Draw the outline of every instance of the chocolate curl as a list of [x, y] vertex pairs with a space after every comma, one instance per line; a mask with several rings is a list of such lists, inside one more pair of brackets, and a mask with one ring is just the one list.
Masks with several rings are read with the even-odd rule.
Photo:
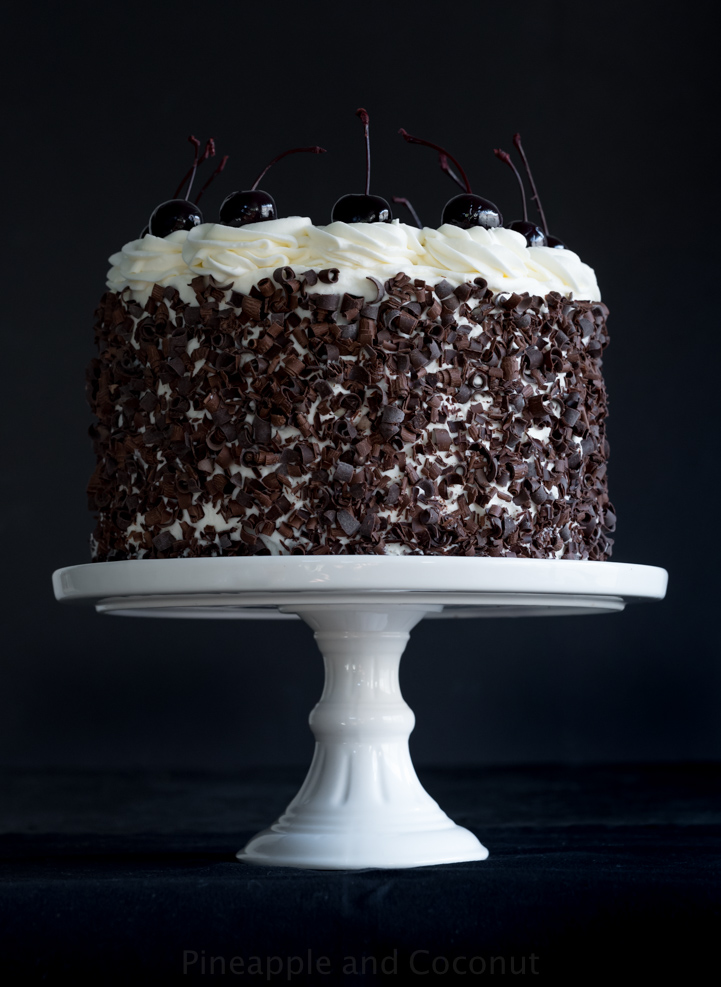
[[385, 293], [383, 284], [374, 276], [366, 276], [366, 280], [371, 281], [374, 285], [376, 289], [376, 297], [370, 300], [367, 304], [369, 305], [373, 305], [381, 299]]

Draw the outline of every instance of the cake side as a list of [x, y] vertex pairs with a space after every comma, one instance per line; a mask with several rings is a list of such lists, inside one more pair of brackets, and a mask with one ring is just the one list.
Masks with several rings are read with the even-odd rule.
[[600, 301], [570, 299], [555, 291], [542, 295], [495, 292], [481, 276], [454, 285], [442, 278], [433, 284], [400, 272], [361, 295], [343, 291], [342, 267], [297, 272], [286, 265], [243, 292], [206, 274], [186, 279], [184, 292], [174, 284], [155, 284], [144, 302], [128, 288], [106, 294], [97, 313], [96, 336], [100, 351], [88, 371], [88, 398], [98, 421], [92, 431], [98, 462], [87, 492], [99, 521], [92, 541], [95, 560], [267, 554], [432, 554], [591, 559], [609, 558], [615, 517], [607, 495], [605, 418], [607, 409], [600, 359], [607, 343], [606, 308]]

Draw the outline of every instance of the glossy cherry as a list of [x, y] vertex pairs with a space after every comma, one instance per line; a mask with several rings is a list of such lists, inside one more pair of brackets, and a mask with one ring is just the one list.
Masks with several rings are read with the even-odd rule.
[[331, 218], [333, 222], [358, 223], [390, 222], [392, 218], [392, 212], [389, 203], [382, 197], [370, 194], [370, 168], [371, 162], [369, 132], [369, 115], [365, 109], [359, 108], [356, 113], [363, 123], [366, 149], [366, 177], [365, 192], [361, 194], [349, 194], [341, 197], [335, 204], [333, 208]]
[[[443, 224], [454, 225], [464, 229], [478, 226], [489, 229], [502, 226], [503, 219], [499, 209], [493, 202], [472, 193], [471, 187], [465, 172], [459, 162], [448, 152], [437, 144], [412, 136], [402, 128], [399, 132], [408, 143], [430, 147], [439, 152], [439, 161], [441, 168], [465, 191], [450, 200], [444, 207], [441, 220]], [[449, 158], [456, 165], [461, 177], [456, 174], [447, 162]]]
[[151, 215], [148, 227], [150, 234], [159, 237], [164, 237], [173, 232], [180, 230], [189, 230], [203, 222], [203, 215], [197, 206], [186, 199], [173, 199], [160, 204]]
[[[152, 213], [147, 228], [142, 232], [141, 237], [148, 232], [155, 236], [164, 237], [178, 230], [189, 230], [203, 222], [203, 216], [197, 205], [189, 200], [198, 165], [216, 153], [213, 139], [207, 141], [202, 157], [199, 157], [200, 141], [191, 134], [188, 140], [194, 145], [194, 157], [193, 164], [180, 183], [173, 198], [160, 204]], [[179, 197], [187, 181], [188, 185], [185, 197]]]
[[276, 219], [277, 215], [276, 203], [270, 194], [256, 187], [270, 168], [281, 159], [291, 154], [300, 153], [325, 153], [325, 149], [317, 146], [288, 149], [276, 157], [262, 170], [249, 190], [230, 193], [222, 203], [219, 215], [220, 223], [227, 226], [240, 227], [253, 223]]
[[545, 216], [528, 161], [522, 146], [520, 133], [516, 133], [513, 138], [513, 142], [522, 160], [532, 191], [532, 198], [535, 202], [541, 217], [543, 231], [546, 237], [547, 242], [547, 246], [559, 249], [565, 249], [565, 244], [559, 239], [549, 235], [547, 222]]
[[515, 175], [519, 185], [521, 195], [524, 219], [510, 222], [509, 228], [523, 235], [528, 246], [547, 246], [546, 235], [542, 229], [528, 220], [525, 192], [520, 174], [511, 160], [507, 152], [500, 149], [494, 149], [494, 155], [511, 168]]
[[356, 223], [367, 223], [382, 222], [387, 223], [392, 220], [392, 213], [388, 202], [380, 196], [365, 194], [349, 194], [340, 198], [334, 205], [331, 218], [333, 222]]
[[227, 196], [221, 206], [219, 216], [221, 224], [233, 227], [240, 227], [248, 224], [277, 218], [277, 208], [274, 199], [266, 192], [251, 189], [246, 191], [236, 191]]
[[548, 242], [546, 237], [541, 228], [535, 224], [527, 220], [514, 220], [509, 225], [510, 229], [520, 233], [525, 237], [528, 246], [547, 246]]
[[482, 227], [487, 229], [500, 227], [503, 223], [502, 216], [496, 205], [483, 197], [468, 192], [454, 197], [444, 207], [441, 220], [443, 224], [449, 224], [465, 229], [473, 227]]

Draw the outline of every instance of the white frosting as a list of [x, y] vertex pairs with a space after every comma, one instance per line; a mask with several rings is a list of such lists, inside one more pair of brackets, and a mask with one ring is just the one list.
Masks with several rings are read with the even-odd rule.
[[209, 274], [223, 282], [245, 282], [249, 275], [251, 285], [282, 266], [307, 267], [307, 243], [310, 220], [300, 217], [289, 217], [235, 228], [219, 224], [201, 224], [190, 231], [183, 249], [183, 259], [192, 275]]
[[455, 285], [482, 276], [494, 292], [514, 292], [544, 295], [551, 291], [589, 301], [601, 299], [594, 272], [572, 250], [527, 246], [522, 234], [503, 228], [488, 230], [478, 227], [465, 230], [451, 225], [420, 229], [400, 223], [347, 224], [338, 222], [319, 228], [303, 217], [289, 217], [236, 228], [208, 223], [161, 238], [149, 235], [129, 243], [111, 257], [107, 286], [116, 292], [129, 287], [135, 299], [147, 299], [154, 283], [176, 286], [187, 302], [195, 298], [187, 283], [195, 276], [206, 273], [244, 293], [264, 277], [270, 277], [278, 267], [290, 266], [299, 274], [309, 269], [339, 268], [341, 278], [333, 285], [318, 284], [313, 291], [344, 292], [373, 297], [377, 290], [367, 279], [370, 274], [382, 281], [400, 272], [432, 284], [444, 278]]
[[107, 287], [116, 292], [128, 287], [136, 294], [149, 294], [154, 283], [165, 285], [172, 283], [177, 279], [187, 280], [189, 271], [183, 256], [183, 248], [188, 236], [188, 231], [174, 231], [163, 239], [150, 234], [125, 244], [120, 252], [114, 254], [108, 259], [112, 266], [107, 276]]

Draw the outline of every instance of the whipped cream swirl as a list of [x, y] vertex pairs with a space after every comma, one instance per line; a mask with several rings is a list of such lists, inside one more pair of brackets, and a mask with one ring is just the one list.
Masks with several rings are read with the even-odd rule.
[[310, 269], [338, 268], [339, 281], [331, 285], [317, 284], [315, 291], [345, 292], [372, 298], [376, 292], [369, 275], [382, 281], [400, 272], [432, 284], [444, 278], [454, 285], [482, 276], [494, 292], [517, 292], [543, 296], [552, 291], [583, 300], [601, 299], [594, 272], [572, 250], [527, 246], [523, 235], [505, 228], [489, 230], [477, 227], [466, 230], [450, 225], [420, 230], [402, 223], [349, 224], [338, 222], [319, 228], [303, 217], [289, 217], [236, 228], [208, 223], [161, 238], [149, 235], [129, 243], [111, 257], [107, 286], [117, 292], [127, 287], [139, 301], [147, 298], [154, 283], [175, 285], [187, 302], [195, 299], [188, 282], [197, 275], [207, 274], [245, 294], [260, 279], [271, 276], [278, 267], [291, 266], [298, 275]]
[[112, 255], [109, 259], [111, 266], [107, 279], [107, 288], [117, 292], [128, 286], [134, 294], [148, 296], [152, 290], [153, 284], [168, 285], [180, 278], [187, 280], [188, 268], [183, 256], [183, 248], [188, 236], [188, 230], [174, 232], [163, 238], [148, 234], [141, 238], [131, 241], [123, 246], [122, 250]]

